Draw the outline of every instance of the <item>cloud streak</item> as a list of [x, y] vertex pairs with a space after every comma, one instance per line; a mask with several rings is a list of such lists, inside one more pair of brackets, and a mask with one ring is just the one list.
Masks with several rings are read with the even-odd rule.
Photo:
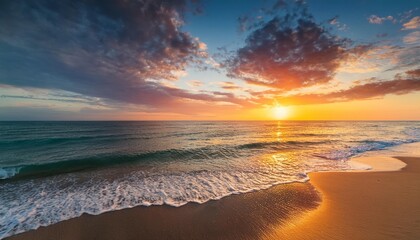
[[393, 16], [381, 17], [380, 17], [376, 15], [372, 15], [367, 19], [369, 23], [374, 24], [382, 24], [386, 21], [389, 21], [393, 23], [396, 23], [397, 21]]
[[419, 29], [420, 27], [420, 16], [415, 16], [417, 17], [414, 17], [410, 20], [407, 22], [403, 24], [403, 29], [401, 30], [408, 30]]
[[352, 87], [334, 92], [323, 94], [301, 94], [283, 97], [278, 97], [277, 101], [283, 104], [303, 105], [310, 104], [318, 104], [338, 102], [346, 102], [356, 100], [362, 100], [378, 98], [388, 95], [398, 95], [407, 94], [413, 92], [420, 91], [420, 69], [407, 71], [403, 77], [401, 74], [397, 74], [393, 80], [378, 80], [372, 79], [366, 83], [352, 86]]
[[406, 35], [403, 39], [404, 43], [409, 44], [413, 44], [420, 43], [420, 31], [415, 31], [413, 32], [412, 32]]

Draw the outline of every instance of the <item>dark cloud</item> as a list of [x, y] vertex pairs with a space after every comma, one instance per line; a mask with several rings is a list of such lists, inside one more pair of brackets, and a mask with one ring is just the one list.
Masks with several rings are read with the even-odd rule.
[[228, 70], [228, 76], [242, 79], [249, 83], [261, 85], [288, 90], [322, 83], [326, 83], [332, 80], [341, 62], [346, 59], [349, 55], [359, 54], [363, 54], [369, 46], [362, 46], [354, 47], [350, 40], [336, 36], [330, 33], [328, 29], [315, 22], [314, 18], [307, 11], [306, 7], [303, 3], [299, 3], [292, 8], [288, 10], [282, 15], [277, 15], [257, 28], [247, 37], [245, 46], [241, 48], [237, 51], [225, 62], [225, 66]]
[[[204, 101], [214, 101], [227, 102], [236, 104], [244, 106], [250, 106], [250, 104], [245, 100], [240, 99], [235, 97], [236, 96], [230, 93], [212, 92], [210, 93], [212, 94], [204, 93], [190, 93], [185, 91], [181, 89], [167, 87], [163, 88], [164, 89], [166, 93], [178, 98], [184, 98], [193, 100]], [[167, 101], [166, 104], [161, 104], [168, 106], [169, 104]], [[174, 103], [179, 103], [179, 101], [174, 101]]]
[[[239, 32], [241, 33], [246, 32], [256, 27], [261, 26], [264, 22], [264, 16], [262, 15], [256, 15], [258, 16], [250, 15], [245, 15], [238, 17], [239, 28]], [[266, 14], [268, 14], [265, 9], [262, 9], [261, 11]]]
[[257, 13], [259, 13], [257, 15], [248, 13], [241, 16], [237, 18], [239, 25], [239, 32], [245, 32], [261, 25], [264, 23], [264, 19], [266, 16], [270, 16], [274, 15], [279, 11], [288, 7], [289, 4], [288, 4], [286, 0], [278, 0], [269, 6], [264, 6], [258, 9]]
[[68, 97], [68, 98], [59, 97], [53, 98], [55, 97], [40, 97], [34, 96], [28, 95], [30, 96], [18, 95], [0, 95], [0, 99], [3, 98], [10, 98], [17, 99], [32, 100], [51, 101], [61, 102], [68, 103], [79, 103], [97, 106], [105, 106], [103, 103], [97, 100], [89, 100], [91, 101], [84, 99], [72, 98]]
[[181, 30], [184, 14], [190, 4], [183, 0], [166, 1], [162, 0], [127, 1], [109, 0], [92, 0], [68, 1], [42, 0], [36, 1], [6, 0], [0, 2], [0, 83], [16, 86], [64, 90], [90, 96], [110, 99], [118, 101], [147, 105], [154, 107], [178, 101], [182, 98], [190, 98], [195, 100], [218, 101], [224, 100], [217, 96], [190, 93], [184, 90], [167, 87], [160, 83], [161, 80], [173, 80], [177, 78], [177, 74], [189, 64], [200, 63], [206, 56], [204, 45], [196, 38]]
[[275, 11], [277, 11], [287, 6], [287, 4], [285, 0], [277, 0], [275, 4], [274, 4], [272, 9]]
[[248, 25], [250, 21], [249, 16], [243, 15], [245, 16], [242, 16], [238, 17], [239, 29], [240, 32], [244, 32], [248, 29]]
[[388, 33], [382, 33], [380, 34], [376, 34], [376, 37], [379, 38], [384, 38], [388, 36]]
[[406, 74], [411, 77], [413, 77], [420, 78], [420, 69], [416, 69], [407, 71], [406, 70]]

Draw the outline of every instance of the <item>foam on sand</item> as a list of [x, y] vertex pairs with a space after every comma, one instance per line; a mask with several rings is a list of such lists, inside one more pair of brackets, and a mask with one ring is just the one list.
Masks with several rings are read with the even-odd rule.
[[349, 161], [349, 165], [356, 171], [375, 171], [379, 172], [386, 171], [398, 171], [404, 168], [407, 164], [400, 160], [394, 157], [405, 156], [409, 156], [420, 157], [420, 144], [418, 141], [417, 143], [413, 143], [401, 145], [387, 150], [374, 152], [368, 152], [360, 157], [353, 158]]
[[[400, 170], [406, 166], [407, 165], [403, 162], [395, 158], [391, 157], [388, 157], [383, 156], [379, 157], [360, 157], [352, 159], [349, 163], [350, 165], [355, 166], [359, 165], [366, 166], [367, 166], [366, 170], [355, 170], [358, 171], [396, 171]], [[354, 168], [357, 169], [357, 167]]]

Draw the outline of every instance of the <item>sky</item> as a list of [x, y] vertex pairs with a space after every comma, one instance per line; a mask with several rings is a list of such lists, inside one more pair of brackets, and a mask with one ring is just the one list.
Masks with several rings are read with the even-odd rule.
[[157, 0], [40, 0], [36, 1], [14, 0], [1, 0], [0, 5], [0, 120], [274, 120], [279, 109], [284, 110], [281, 119], [298, 120], [420, 120], [420, 1], [412, 0], [389, 1], [287, 0], [236, 1], [230, 0], [175, 0], [171, 1]]

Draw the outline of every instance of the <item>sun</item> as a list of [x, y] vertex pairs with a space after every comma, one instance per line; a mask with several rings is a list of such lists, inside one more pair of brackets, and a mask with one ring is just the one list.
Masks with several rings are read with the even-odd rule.
[[273, 114], [275, 119], [279, 119], [278, 120], [287, 118], [289, 116], [289, 112], [290, 112], [288, 107], [286, 107], [277, 105], [272, 108]]

